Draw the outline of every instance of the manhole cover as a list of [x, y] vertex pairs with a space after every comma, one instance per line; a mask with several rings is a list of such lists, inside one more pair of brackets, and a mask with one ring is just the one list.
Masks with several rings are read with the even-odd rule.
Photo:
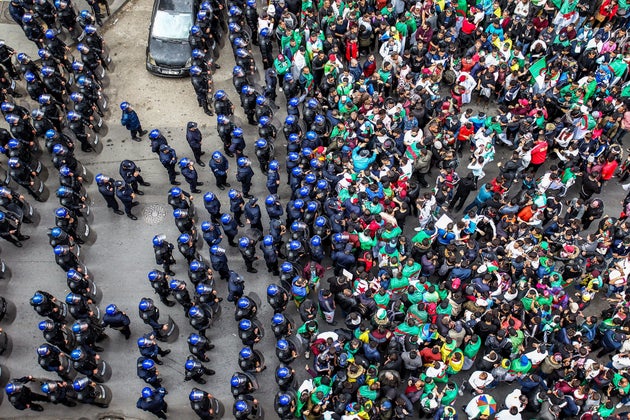
[[150, 204], [145, 207], [143, 211], [143, 217], [146, 223], [150, 225], [156, 225], [162, 222], [166, 215], [166, 209], [163, 205], [159, 204]]

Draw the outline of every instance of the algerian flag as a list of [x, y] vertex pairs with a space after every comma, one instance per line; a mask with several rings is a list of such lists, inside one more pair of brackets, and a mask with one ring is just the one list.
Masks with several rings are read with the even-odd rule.
[[546, 57], [543, 57], [530, 66], [529, 71], [533, 78], [532, 83], [540, 76], [544, 76], [546, 69]]

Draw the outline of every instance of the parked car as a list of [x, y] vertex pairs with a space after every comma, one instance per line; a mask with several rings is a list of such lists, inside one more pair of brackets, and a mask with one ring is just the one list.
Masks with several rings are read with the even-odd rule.
[[188, 40], [189, 31], [194, 23], [195, 15], [194, 0], [155, 0], [151, 20], [146, 56], [146, 67], [148, 71], [160, 76], [171, 77], [183, 77], [188, 75], [191, 64], [191, 50]]

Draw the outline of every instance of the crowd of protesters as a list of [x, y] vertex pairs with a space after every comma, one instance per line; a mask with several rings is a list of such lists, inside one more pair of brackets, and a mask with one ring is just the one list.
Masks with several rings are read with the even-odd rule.
[[[620, 208], [603, 209], [602, 188], [620, 188], [630, 173], [622, 143], [630, 126], [626, 2], [604, 2], [507, 0], [473, 2], [335, 1], [278, 1], [266, 7], [255, 22], [238, 2], [228, 8], [229, 38], [235, 54], [234, 91], [215, 95], [220, 135], [229, 156], [236, 155], [240, 167], [246, 154], [242, 131], [236, 124], [230, 99], [238, 96], [249, 123], [260, 127], [255, 149], [270, 194], [265, 201], [271, 225], [261, 233], [261, 247], [269, 273], [281, 276], [269, 289], [268, 300], [282, 314], [290, 297], [299, 309], [300, 326], [274, 317], [278, 356], [286, 368], [303, 349], [311, 377], [295, 390], [278, 376], [277, 413], [282, 418], [390, 419], [417, 416], [438, 419], [486, 419], [629, 418], [622, 407], [630, 404], [627, 276], [630, 247], [629, 195]], [[283, 193], [277, 162], [267, 145], [286, 142], [286, 178], [291, 191], [286, 207], [278, 202]], [[508, 386], [513, 390], [503, 402], [494, 400], [492, 388]], [[286, 121], [272, 105], [279, 102], [277, 90], [286, 98]], [[267, 130], [268, 119], [285, 120], [281, 130]], [[589, 307], [597, 297], [607, 300], [603, 312]], [[264, 85], [256, 91], [254, 73], [264, 71]], [[257, 68], [252, 45], [259, 45], [263, 65]]]

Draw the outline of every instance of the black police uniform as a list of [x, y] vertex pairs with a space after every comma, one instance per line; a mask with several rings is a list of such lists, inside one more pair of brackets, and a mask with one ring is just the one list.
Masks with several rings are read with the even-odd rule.
[[107, 207], [113, 209], [114, 213], [121, 215], [125, 213], [119, 209], [118, 201], [116, 199], [116, 194], [115, 183], [110, 177], [107, 181], [102, 182], [98, 184], [98, 189], [101, 194], [106, 202], [107, 203]]
[[[33, 392], [32, 392], [30, 388], [26, 386], [22, 386], [20, 390], [9, 395], [9, 400], [15, 409], [20, 410], [25, 410], [29, 408], [34, 411], [42, 411], [45, 409], [40, 405], [35, 402], [42, 401], [47, 401], [46, 397]], [[29, 377], [23, 379], [25, 380], [22, 382], [29, 382]]]
[[198, 173], [194, 167], [187, 166], [183, 168], [182, 167], [181, 172], [185, 179], [189, 184], [192, 193], [201, 193], [201, 191], [196, 187], [203, 184], [202, 182], [198, 182]]
[[243, 296], [244, 290], [244, 281], [235, 271], [229, 270], [228, 289], [228, 295], [227, 300], [236, 304], [236, 303], [241, 296]]
[[172, 253], [174, 246], [170, 243], [164, 240], [162, 244], [157, 246], [153, 245], [156, 263], [163, 266], [164, 272], [171, 276], [176, 274], [169, 267], [177, 262], [174, 260]]
[[164, 399], [167, 392], [164, 388], [158, 388], [154, 393], [153, 397], [145, 398], [139, 398], [136, 405], [138, 409], [150, 412], [154, 414], [159, 418], [163, 419], [167, 419], [166, 413], [168, 409], [168, 405]]
[[199, 359], [198, 360], [195, 356], [189, 355], [186, 361], [191, 360], [194, 362], [194, 366], [190, 369], [185, 369], [185, 381], [193, 380], [198, 383], [202, 384], [206, 384], [206, 380], [202, 378], [205, 375], [214, 375], [215, 371], [204, 366]]
[[242, 186], [243, 195], [245, 198], [249, 198], [252, 196], [249, 194], [252, 184], [252, 180], [254, 173], [252, 169], [250, 164], [248, 164], [243, 167], [239, 166], [237, 170], [237, 174], [236, 179], [240, 182]]
[[187, 124], [186, 139], [193, 153], [196, 163], [205, 168], [205, 163], [201, 160], [201, 156], [206, 152], [201, 151], [202, 143], [202, 135], [200, 131], [197, 126], [197, 122], [188, 122]]
[[257, 203], [257, 199], [253, 198], [245, 204], [244, 209], [244, 213], [246, 218], [249, 222], [252, 229], [256, 229], [262, 234], [263, 230], [262, 219], [262, 215], [260, 207]]
[[129, 325], [130, 325], [130, 318], [123, 312], [118, 310], [113, 314], [109, 314], [105, 313], [103, 316], [102, 326], [106, 327], [110, 327], [119, 331], [124, 335], [127, 340], [130, 338], [131, 333]]
[[166, 169], [168, 173], [170, 183], [173, 185], [181, 185], [176, 179], [177, 171], [176, 173], [175, 167], [177, 163], [177, 158], [176, 153], [174, 149], [167, 145], [160, 146], [159, 157], [161, 163]]
[[170, 307], [174, 306], [176, 303], [167, 299], [171, 295], [169, 285], [170, 280], [165, 272], [155, 270], [159, 274], [155, 280], [150, 281], [152, 287], [155, 293], [159, 295], [161, 302], [165, 304]]
[[241, 220], [241, 218], [244, 212], [244, 200], [241, 194], [237, 194], [235, 198], [230, 198], [230, 210], [233, 214], [234, 219], [239, 227], [245, 227]]
[[144, 193], [138, 190], [138, 184], [145, 186], [150, 186], [150, 183], [144, 181], [143, 177], [140, 174], [141, 170], [133, 161], [129, 160], [123, 160], [120, 165], [119, 172], [123, 180], [133, 188], [133, 192], [139, 195], [143, 195]]
[[162, 379], [158, 377], [157, 370], [155, 364], [151, 369], [146, 369], [142, 364], [147, 360], [153, 360], [147, 357], [142, 356], [137, 359], [137, 376], [148, 384], [152, 385], [155, 388], [159, 388], [161, 384]]
[[226, 156], [222, 156], [221, 161], [217, 162], [214, 158], [209, 161], [209, 166], [212, 171], [214, 175], [216, 180], [216, 184], [219, 189], [223, 190], [231, 185], [227, 181], [227, 172], [229, 168], [229, 163], [225, 157]]
[[206, 356], [206, 351], [212, 350], [215, 346], [211, 344], [209, 339], [204, 336], [199, 336], [198, 341], [194, 344], [192, 344], [189, 338], [188, 343], [189, 353], [197, 357], [201, 361], [206, 362], [210, 361], [207, 355]]
[[227, 257], [224, 253], [217, 255], [210, 253], [210, 258], [211, 264], [213, 269], [218, 272], [222, 280], [228, 280], [230, 276], [230, 271], [229, 269]]
[[268, 271], [274, 275], [279, 275], [278, 257], [278, 253], [277, 248], [275, 244], [271, 245], [266, 245], [261, 241], [260, 248], [263, 254]]
[[133, 220], [137, 220], [137, 216], [133, 215], [131, 211], [134, 206], [140, 204], [133, 201], [133, 189], [131, 185], [121, 181], [117, 181], [116, 195], [123, 205], [125, 210], [126, 215]]

